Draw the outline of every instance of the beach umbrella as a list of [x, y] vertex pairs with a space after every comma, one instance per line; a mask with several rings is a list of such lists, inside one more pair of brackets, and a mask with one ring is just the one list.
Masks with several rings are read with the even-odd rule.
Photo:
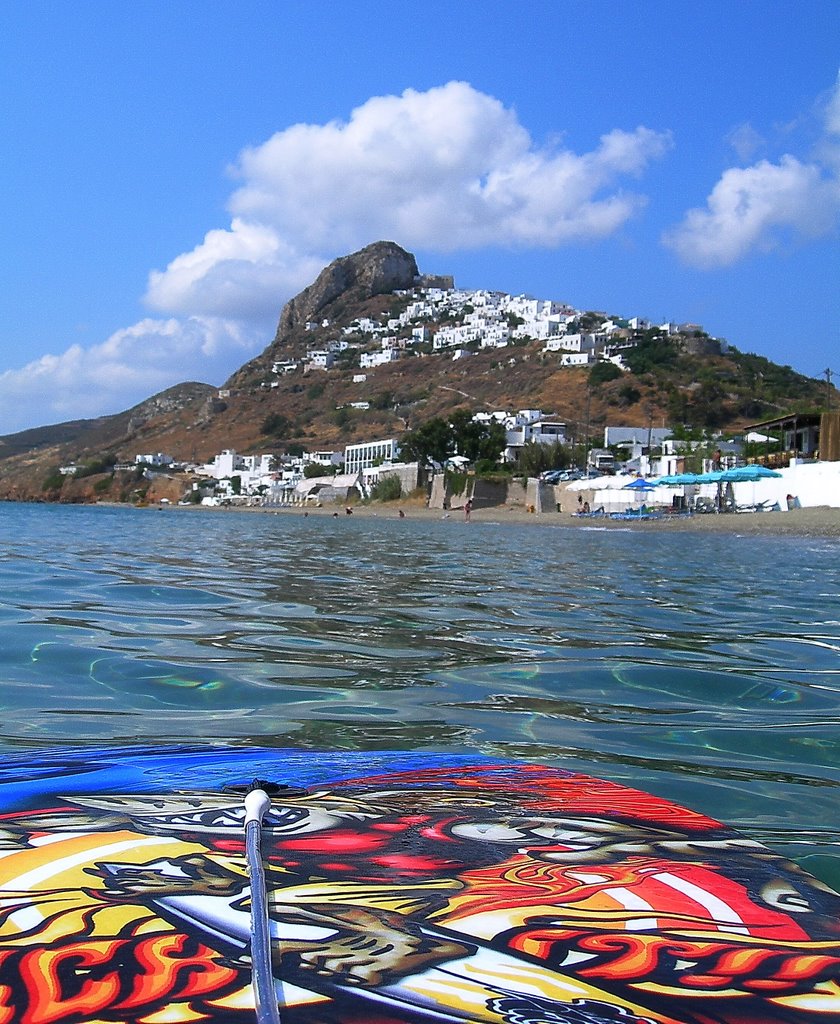
[[637, 478], [623, 485], [622, 489], [631, 491], [638, 498], [643, 498], [646, 493], [656, 490], [656, 485], [643, 478]]
[[[763, 479], [781, 478], [782, 474], [758, 464], [754, 464], [741, 467], [737, 467], [724, 471], [721, 479], [730, 486], [735, 483], [750, 483], [755, 484]], [[752, 487], [752, 502], [755, 506], [755, 487]]]
[[685, 494], [685, 487], [689, 485], [695, 485], [703, 483], [716, 482], [720, 474], [702, 474], [683, 472], [661, 477], [656, 481], [657, 485], [674, 486], [678, 486], [683, 487], [683, 502], [682, 507], [686, 507]]
[[723, 482], [754, 482], [762, 479], [781, 478], [782, 474], [761, 465], [754, 464], [741, 467], [735, 467], [731, 469], [723, 471], [721, 478]]
[[678, 473], [664, 476], [657, 479], [656, 484], [670, 486], [680, 486], [688, 484], [693, 484], [698, 482], [698, 478], [697, 474], [687, 473]]
[[623, 485], [623, 489], [630, 489], [636, 491], [650, 491], [655, 489], [656, 485], [642, 478], [639, 478]]

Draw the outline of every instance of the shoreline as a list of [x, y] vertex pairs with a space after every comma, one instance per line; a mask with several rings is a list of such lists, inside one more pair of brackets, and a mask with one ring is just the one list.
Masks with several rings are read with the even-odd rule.
[[[213, 508], [205, 506], [148, 506], [167, 511], [197, 511], [231, 513], [242, 512], [286, 516], [350, 519], [354, 517], [401, 520], [451, 521], [460, 525], [530, 525], [578, 529], [605, 530], [615, 529], [657, 533], [690, 532], [709, 534], [840, 538], [840, 508], [822, 506], [774, 512], [699, 514], [688, 516], [666, 516], [660, 519], [640, 520], [615, 520], [605, 517], [586, 518], [563, 512], [531, 513], [519, 506], [489, 506], [473, 508], [470, 523], [465, 523], [463, 510], [458, 508], [447, 511], [432, 509], [408, 500], [370, 505], [351, 505], [352, 515], [348, 516], [344, 506], [294, 507], [233, 506]], [[405, 514], [404, 520], [398, 515], [401, 508]]]

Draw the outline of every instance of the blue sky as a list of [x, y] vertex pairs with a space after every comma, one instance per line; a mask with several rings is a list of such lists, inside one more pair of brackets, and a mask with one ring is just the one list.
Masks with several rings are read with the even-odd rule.
[[619, 315], [701, 322], [710, 333], [813, 376], [840, 369], [838, 223], [840, 216], [840, 4], [833, 0], [727, 2], [491, 2], [224, 2], [8, 2], [0, 6], [0, 179], [4, 236], [0, 257], [0, 434], [62, 420], [117, 412], [183, 379], [218, 384], [272, 339], [281, 306], [333, 258], [385, 237], [415, 252], [422, 272], [454, 273], [457, 285], [529, 293]]

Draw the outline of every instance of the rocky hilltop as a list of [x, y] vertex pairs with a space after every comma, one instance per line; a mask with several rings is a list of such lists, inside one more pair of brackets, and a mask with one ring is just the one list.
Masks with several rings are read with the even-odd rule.
[[307, 324], [319, 322], [324, 319], [339, 320], [347, 318], [347, 314], [363, 308], [373, 297], [389, 295], [396, 291], [412, 288], [418, 280], [419, 274], [415, 256], [393, 242], [379, 240], [354, 253], [334, 260], [318, 276], [314, 282], [285, 304], [282, 310], [274, 339], [262, 354], [249, 362], [231, 377], [226, 386], [237, 387], [263, 372], [268, 364], [301, 341]]
[[359, 304], [370, 297], [413, 287], [419, 273], [415, 257], [391, 241], [378, 241], [353, 254], [336, 259], [323, 270], [312, 284], [288, 302], [282, 310], [275, 339], [275, 344], [295, 330], [316, 319], [332, 303], [341, 296], [345, 304]]

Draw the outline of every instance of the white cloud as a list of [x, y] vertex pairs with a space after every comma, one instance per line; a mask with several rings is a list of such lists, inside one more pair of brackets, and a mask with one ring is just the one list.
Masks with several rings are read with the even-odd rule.
[[601, 238], [618, 230], [644, 203], [644, 197], [621, 191], [618, 183], [627, 176], [637, 176], [670, 146], [670, 136], [641, 127], [632, 132], [611, 130], [590, 153], [536, 147], [512, 110], [461, 81], [421, 92], [408, 89], [400, 96], [374, 97], [352, 112], [348, 122], [293, 126], [241, 154], [234, 172], [244, 181], [230, 199], [231, 228], [210, 232], [196, 249], [176, 258], [165, 271], [151, 274], [147, 299], [159, 311], [235, 315], [287, 299], [330, 259], [383, 237], [409, 247], [451, 250], [493, 245], [553, 247], [575, 241]]
[[278, 315], [282, 302], [310, 282], [328, 261], [318, 256], [303, 257], [288, 244], [283, 242], [272, 228], [234, 217], [230, 230], [215, 229], [207, 233], [202, 243], [190, 252], [177, 256], [164, 271], [151, 271], [145, 300], [154, 309], [177, 314], [252, 318]]
[[732, 168], [725, 171], [708, 198], [706, 208], [689, 210], [680, 226], [664, 238], [686, 263], [701, 267], [729, 266], [753, 250], [767, 251], [778, 245], [780, 232], [789, 230], [801, 236], [814, 237], [830, 232], [840, 210], [840, 194], [837, 181], [825, 178], [819, 165], [802, 163], [788, 154], [777, 165], [764, 161], [747, 168]]
[[[663, 235], [663, 243], [673, 249], [685, 263], [702, 268], [729, 266], [753, 252], [773, 250], [787, 237], [813, 238], [832, 233], [840, 216], [840, 163], [837, 159], [836, 137], [840, 134], [840, 86], [839, 82], [824, 107], [823, 133], [809, 161], [786, 153], [776, 162], [762, 160], [748, 167], [726, 169], [707, 198], [705, 207], [688, 210], [681, 224]], [[753, 141], [742, 134], [739, 142]], [[737, 140], [730, 136], [734, 146]]]
[[145, 319], [129, 327], [118, 330], [102, 343], [88, 348], [75, 344], [60, 355], [47, 354], [19, 369], [0, 373], [0, 407], [3, 411], [2, 433], [16, 432], [33, 425], [102, 415], [104, 411], [123, 410], [178, 382], [193, 379], [219, 382], [228, 375], [232, 356], [242, 362], [251, 354], [258, 339], [240, 324], [216, 318], [192, 318], [184, 320], [172, 318], [165, 320]]

